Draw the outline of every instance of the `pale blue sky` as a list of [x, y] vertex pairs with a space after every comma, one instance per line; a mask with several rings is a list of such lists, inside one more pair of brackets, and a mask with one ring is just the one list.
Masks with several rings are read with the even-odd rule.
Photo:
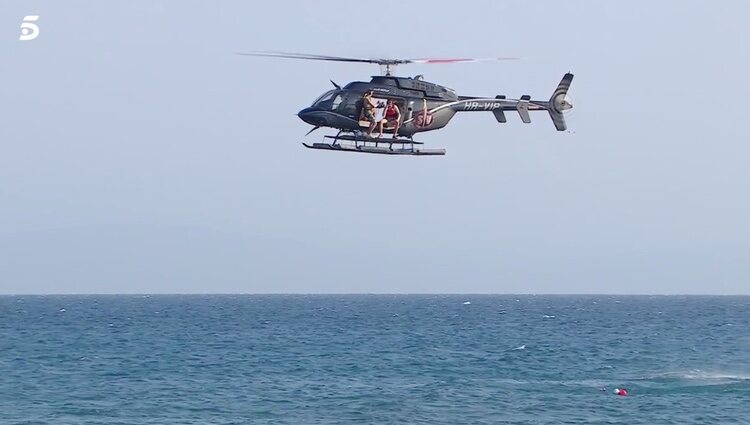
[[[750, 3], [742, 1], [476, 1], [384, 2], [233, 1], [4, 1], [0, 10], [0, 293], [413, 292], [571, 293], [750, 293], [750, 183], [747, 100], [750, 96]], [[513, 116], [502, 126], [489, 114], [458, 115], [445, 130], [422, 135], [429, 147], [447, 147], [447, 157], [389, 157], [306, 151], [299, 143], [309, 127], [293, 115], [336, 82], [368, 79], [378, 67], [238, 57], [234, 51], [282, 50], [338, 55], [408, 57], [439, 56], [523, 56], [521, 62], [401, 67], [397, 71], [453, 87], [461, 94], [548, 97], [565, 71], [576, 73], [571, 93], [576, 108], [567, 116], [572, 133], [557, 133], [546, 114], [534, 114], [530, 126]], [[20, 20], [31, 13], [39, 15], [40, 37], [30, 42], [18, 41]]]

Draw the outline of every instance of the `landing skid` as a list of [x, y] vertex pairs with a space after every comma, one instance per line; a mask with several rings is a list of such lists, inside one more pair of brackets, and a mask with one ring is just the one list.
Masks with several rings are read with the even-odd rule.
[[396, 155], [413, 155], [417, 156], [430, 155], [445, 155], [445, 149], [436, 149], [406, 148], [396, 148], [365, 146], [356, 146], [348, 144], [340, 144], [314, 143], [310, 145], [303, 143], [304, 146], [311, 149], [316, 149], [336, 151], [379, 154]]
[[[420, 147], [424, 143], [415, 141], [409, 138], [375, 138], [361, 135], [341, 134], [341, 132], [335, 136], [324, 136], [325, 139], [333, 140], [331, 143], [311, 143], [313, 144], [302, 143], [306, 147], [312, 149], [379, 154], [392, 155], [407, 155], [422, 156], [445, 155], [445, 149], [427, 149]], [[341, 141], [349, 143], [340, 143]]]

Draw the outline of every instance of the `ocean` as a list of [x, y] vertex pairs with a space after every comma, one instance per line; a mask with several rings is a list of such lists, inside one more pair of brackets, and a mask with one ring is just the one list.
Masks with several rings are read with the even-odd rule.
[[[85, 296], [0, 296], [0, 424], [624, 424], [750, 424], [750, 297], [654, 296], [408, 295], [93, 295]], [[614, 388], [627, 388], [628, 396], [614, 395]]]

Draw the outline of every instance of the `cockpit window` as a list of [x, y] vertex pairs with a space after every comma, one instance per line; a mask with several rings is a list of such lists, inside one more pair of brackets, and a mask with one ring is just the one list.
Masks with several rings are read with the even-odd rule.
[[322, 95], [317, 99], [313, 102], [312, 107], [318, 106], [324, 102], [329, 101], [333, 96], [335, 92], [336, 94], [336, 90], [330, 90]]
[[313, 104], [312, 107], [320, 110], [324, 110], [333, 111], [337, 110], [344, 100], [345, 92], [337, 90], [332, 90], [321, 95]]
[[341, 103], [343, 99], [342, 95], [339, 93], [337, 94], [336, 94], [333, 100], [331, 108], [332, 110], [336, 110], [338, 108]]

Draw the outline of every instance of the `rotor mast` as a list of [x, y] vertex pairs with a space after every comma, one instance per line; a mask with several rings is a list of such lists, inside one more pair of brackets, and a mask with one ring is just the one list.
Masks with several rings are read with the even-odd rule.
[[393, 65], [389, 63], [383, 63], [385, 64], [380, 64], [380, 68], [381, 72], [384, 76], [391, 76], [391, 68]]

